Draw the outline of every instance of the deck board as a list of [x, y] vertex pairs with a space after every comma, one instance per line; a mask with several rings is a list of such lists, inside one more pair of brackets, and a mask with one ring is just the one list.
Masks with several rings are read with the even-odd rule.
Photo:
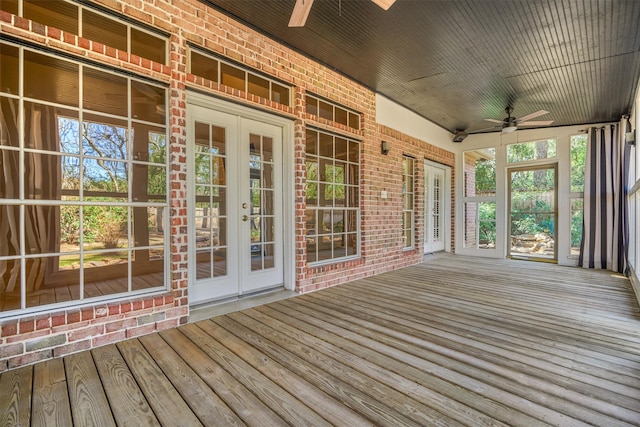
[[487, 259], [445, 255], [428, 257], [422, 264], [304, 295], [224, 315], [0, 374], [0, 425], [192, 425], [283, 426], [287, 425], [474, 426], [640, 426], [640, 310], [628, 279], [612, 273], [522, 261]]

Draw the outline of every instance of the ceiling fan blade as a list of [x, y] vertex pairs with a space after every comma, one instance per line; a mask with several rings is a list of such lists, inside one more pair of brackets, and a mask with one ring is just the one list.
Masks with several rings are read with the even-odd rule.
[[542, 115], [549, 114], [549, 112], [545, 110], [539, 110], [539, 111], [523, 116], [517, 119], [517, 122], [520, 123], [526, 121]]
[[547, 126], [552, 124], [554, 120], [549, 120], [547, 121], [532, 121], [520, 122], [519, 121], [518, 126]]
[[296, 2], [289, 22], [288, 27], [303, 27], [305, 24], [311, 9], [314, 0], [296, 0]]
[[484, 119], [484, 121], [485, 121], [493, 123], [502, 124], [503, 122], [503, 120], [489, 119]]
[[382, 8], [382, 9], [387, 10], [394, 4], [396, 0], [372, 0], [375, 4]]

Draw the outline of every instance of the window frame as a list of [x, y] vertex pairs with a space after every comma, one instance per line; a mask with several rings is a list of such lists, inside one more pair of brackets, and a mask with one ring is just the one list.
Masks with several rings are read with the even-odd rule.
[[[415, 172], [415, 158], [407, 155], [402, 155], [402, 211], [403, 251], [414, 250], [416, 245], [415, 218], [416, 187]], [[411, 183], [409, 192], [408, 181]], [[405, 221], [408, 216], [410, 221]]]
[[[361, 204], [360, 200], [361, 190], [360, 182], [361, 166], [361, 141], [347, 136], [332, 133], [325, 130], [307, 127], [305, 135], [308, 142], [310, 133], [315, 134], [315, 152], [310, 152], [308, 143], [305, 149], [305, 161], [307, 170], [315, 161], [317, 178], [309, 178], [309, 174], [306, 175], [305, 186], [305, 216], [307, 225], [305, 233], [307, 264], [312, 267], [336, 263], [356, 259], [361, 256]], [[333, 185], [338, 183], [321, 177], [321, 162], [334, 168], [337, 163], [345, 165], [343, 186], [345, 194], [344, 205], [337, 205]], [[321, 232], [320, 227], [324, 225], [325, 216], [330, 215], [331, 227], [336, 212], [342, 212], [342, 231]], [[353, 238], [352, 245], [342, 242], [345, 246], [345, 255], [334, 257], [333, 252], [334, 238], [341, 236], [348, 241]], [[331, 257], [319, 259], [321, 239], [329, 237], [332, 246]], [[344, 159], [336, 158], [335, 146], [337, 140], [346, 142], [347, 154]], [[332, 144], [332, 157], [322, 154], [321, 139], [331, 138]], [[320, 195], [321, 191], [334, 193], [331, 199], [331, 205], [320, 203]], [[315, 245], [315, 259], [310, 261], [308, 246], [312, 239]], [[315, 187], [316, 200], [314, 204], [309, 204], [309, 191]], [[357, 156], [357, 162], [351, 160], [352, 147], [356, 148]], [[354, 253], [349, 254], [347, 249], [350, 245], [355, 249]], [[322, 212], [323, 218], [318, 218]], [[350, 228], [355, 224], [355, 229]], [[316, 231], [310, 234], [310, 230]], [[348, 222], [344, 220], [351, 218]]]
[[[84, 160], [120, 162], [126, 172], [126, 191], [117, 193], [84, 189], [80, 176], [76, 188], [65, 188], [64, 170], [59, 176], [60, 181], [51, 187], [55, 193], [45, 197], [26, 197], [27, 190], [25, 172], [28, 164], [17, 164], [18, 177], [11, 186], [18, 187], [17, 192], [7, 193], [0, 203], [17, 208], [17, 220], [20, 225], [16, 233], [17, 239], [24, 240], [29, 224], [24, 216], [32, 210], [49, 209], [59, 222], [52, 235], [47, 238], [45, 246], [32, 253], [21, 243], [16, 253], [0, 256], [0, 261], [21, 265], [17, 281], [20, 292], [20, 305], [0, 312], [0, 319], [20, 313], [38, 312], [58, 307], [65, 307], [166, 291], [169, 285], [170, 224], [169, 219], [169, 121], [166, 113], [169, 93], [167, 85], [125, 73], [121, 73], [84, 60], [58, 56], [53, 52], [33, 48], [27, 45], [2, 40], [2, 45], [18, 49], [18, 65], [19, 93], [0, 92], [0, 96], [16, 104], [20, 113], [16, 137], [19, 145], [0, 145], [0, 155], [14, 152], [21, 158], [33, 157], [48, 158], [47, 162], [63, 166], [66, 159], [75, 159], [79, 171], [83, 170]], [[75, 106], [26, 96], [24, 86], [25, 52], [68, 63], [77, 69], [76, 79], [79, 104]], [[98, 71], [125, 79], [127, 95], [126, 116], [83, 108], [83, 88], [85, 69]], [[127, 231], [120, 230], [123, 247], [93, 249], [86, 246], [87, 238], [83, 231], [83, 211], [92, 208], [109, 210], [125, 208], [126, 222], [119, 222]], [[123, 125], [126, 158], [97, 156], [83, 152], [84, 126], [94, 124], [107, 127], [118, 126], [116, 122]], [[28, 301], [26, 270], [30, 262], [47, 263], [49, 273], [39, 286], [52, 285], [52, 291], [58, 286], [79, 286], [79, 294], [63, 302], [41, 303], [33, 304]], [[133, 118], [135, 108], [130, 108], [134, 83], [154, 87], [163, 94], [164, 113], [158, 115], [157, 122]], [[33, 107], [53, 109], [54, 125], [49, 128], [56, 132], [55, 141], [45, 135], [42, 146], [28, 145], [26, 110]], [[105, 274], [124, 278], [127, 284], [125, 292], [107, 291], [101, 296], [86, 295], [85, 283], [91, 283]], [[77, 209], [78, 219], [77, 243], [70, 249], [62, 249], [62, 209]], [[93, 266], [84, 265], [92, 255], [126, 253], [126, 262]], [[68, 151], [62, 147], [61, 125], [64, 119], [72, 123], [72, 142], [77, 145], [78, 152]], [[158, 266], [158, 285], [141, 288], [137, 278], [153, 265]], [[149, 221], [153, 215], [156, 227], [161, 227], [161, 243], [149, 241]], [[151, 169], [162, 174], [158, 194], [150, 187]], [[79, 265], [72, 270], [61, 268], [63, 257], [77, 257]], [[158, 138], [160, 150], [156, 154], [160, 157], [152, 158], [149, 150], [154, 138]], [[136, 238], [147, 235], [147, 241], [139, 243]], [[150, 253], [162, 253], [150, 260]], [[138, 255], [147, 261], [136, 262]], [[140, 221], [147, 223], [140, 228]]]

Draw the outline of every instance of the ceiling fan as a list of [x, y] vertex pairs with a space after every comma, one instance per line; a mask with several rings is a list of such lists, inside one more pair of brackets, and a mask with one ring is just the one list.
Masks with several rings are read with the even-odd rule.
[[545, 121], [541, 120], [530, 120], [532, 119], [549, 113], [547, 110], [541, 110], [518, 118], [512, 117], [513, 107], [508, 106], [504, 109], [508, 116], [502, 120], [490, 119], [484, 119], [485, 121], [500, 124], [491, 128], [483, 129], [484, 130], [497, 128], [501, 128], [503, 133], [507, 133], [514, 132], [520, 126], [547, 126], [552, 124], [554, 120], [549, 120]]
[[[303, 27], [305, 24], [314, 1], [315, 0], [296, 0], [296, 1], [288, 26], [289, 27]], [[380, 7], [385, 10], [387, 10], [393, 5], [396, 0], [371, 0]]]

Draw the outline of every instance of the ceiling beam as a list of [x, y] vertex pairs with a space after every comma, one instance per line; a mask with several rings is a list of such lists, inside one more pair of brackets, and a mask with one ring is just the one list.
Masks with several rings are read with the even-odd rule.
[[312, 6], [314, 0], [296, 0], [296, 2], [289, 22], [288, 27], [304, 27]]

